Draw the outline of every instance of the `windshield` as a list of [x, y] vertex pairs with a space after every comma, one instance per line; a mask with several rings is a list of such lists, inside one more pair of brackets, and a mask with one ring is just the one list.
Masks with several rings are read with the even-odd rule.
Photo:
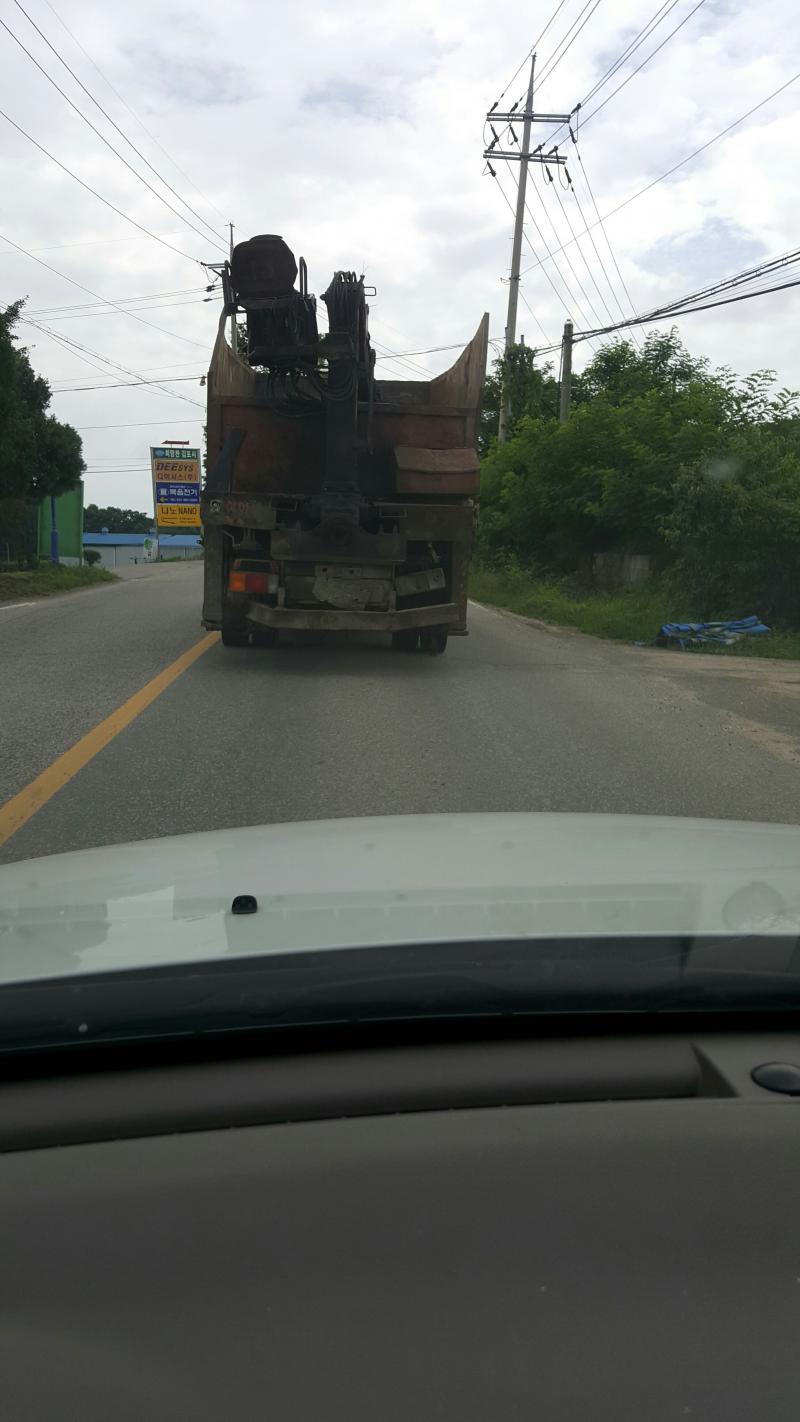
[[800, 46], [776, 0], [767, 0], [754, 42], [750, 15], [720, 6], [553, 3], [540, 10], [413, 3], [389, 15], [354, 3], [310, 6], [303, 27], [273, 7], [197, 8], [173, 55], [158, 7], [82, 0], [65, 10], [16, 4], [0, 29], [3, 214], [0, 361], [0, 998], [25, 986], [155, 971], [156, 997], [137, 1000], [136, 1023], [157, 1017], [159, 970], [244, 962], [256, 976], [272, 964], [299, 1012], [411, 1011], [550, 1009], [578, 991], [582, 1005], [667, 1006], [713, 969], [720, 999], [793, 1002], [792, 956], [800, 925], [800, 372], [792, 319], [799, 268], [790, 173], [796, 136]]

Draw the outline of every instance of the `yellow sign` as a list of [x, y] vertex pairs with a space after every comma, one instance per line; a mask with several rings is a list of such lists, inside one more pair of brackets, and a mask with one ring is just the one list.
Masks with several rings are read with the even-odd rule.
[[200, 449], [175, 446], [151, 447], [151, 461], [153, 481], [153, 493], [157, 527], [165, 528], [200, 528]]
[[199, 527], [201, 523], [199, 504], [180, 505], [157, 503], [156, 508], [158, 527]]
[[153, 458], [153, 476], [158, 479], [185, 482], [200, 482], [200, 468], [198, 459], [181, 459]]

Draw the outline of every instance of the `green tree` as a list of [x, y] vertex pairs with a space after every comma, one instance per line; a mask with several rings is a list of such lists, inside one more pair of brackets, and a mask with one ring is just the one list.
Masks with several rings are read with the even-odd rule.
[[113, 533], [147, 533], [153, 525], [153, 518], [148, 514], [135, 510], [119, 508], [115, 506], [100, 507], [91, 502], [84, 510], [84, 528], [86, 532], [100, 533], [105, 529]]
[[486, 454], [497, 438], [501, 400], [504, 391], [509, 400], [508, 436], [513, 435], [525, 418], [556, 419], [558, 411], [558, 384], [553, 375], [553, 368], [550, 362], [541, 367], [536, 364], [536, 353], [534, 349], [523, 344], [516, 344], [507, 352], [495, 359], [485, 385], [479, 434], [479, 449], [481, 454]]
[[701, 617], [754, 613], [800, 626], [800, 418], [797, 392], [777, 388], [774, 371], [758, 371], [741, 379], [728, 369], [711, 371], [707, 361], [690, 355], [674, 332], [650, 334], [640, 351], [624, 340], [600, 349], [575, 382], [573, 411], [565, 423], [535, 413], [521, 418], [506, 444], [493, 443], [482, 463], [480, 547], [491, 558], [513, 558], [540, 571], [591, 577], [595, 552], [618, 551], [649, 552], [658, 564], [674, 564]]
[[619, 340], [600, 348], [578, 378], [581, 404], [602, 397], [616, 406], [649, 392], [658, 391], [665, 395], [678, 394], [690, 388], [696, 389], [705, 381], [715, 382], [721, 393], [720, 382], [709, 375], [708, 361], [691, 357], [682, 344], [676, 330], [667, 333], [655, 331], [648, 334], [641, 350], [628, 340]]
[[580, 399], [564, 424], [549, 418], [523, 418], [510, 441], [494, 448], [484, 462], [482, 488], [482, 540], [487, 548], [507, 547], [520, 558], [537, 561], [560, 571], [585, 569], [595, 552], [624, 548], [655, 553], [665, 552], [664, 521], [672, 510], [678, 470], [716, 451], [730, 401], [727, 387], [708, 376], [704, 362], [692, 361], [673, 334], [649, 339], [641, 353], [624, 341], [603, 349], [591, 361], [579, 383]]
[[578, 574], [591, 581], [595, 553], [616, 550], [651, 553], [657, 565], [674, 565], [699, 617], [741, 616], [750, 613], [800, 626], [800, 421], [798, 392], [777, 388], [773, 371], [756, 371], [742, 379], [726, 368], [715, 371], [686, 351], [675, 332], [655, 332], [640, 351], [625, 340], [600, 349], [574, 383], [574, 410], [563, 425], [543, 413], [520, 418], [508, 442], [491, 444], [483, 463], [479, 545], [489, 557], [511, 557], [542, 572]]
[[46, 381], [34, 372], [25, 349], [16, 344], [15, 331], [23, 302], [17, 302], [0, 312], [0, 501], [37, 501], [45, 495], [61, 493], [76, 486], [84, 471], [81, 440], [76, 431], [47, 413], [51, 397], [50, 389]]
[[751, 612], [797, 626], [800, 620], [800, 418], [737, 423], [723, 451], [682, 470], [676, 483], [673, 509], [665, 521], [665, 537], [675, 555], [687, 587], [696, 598], [700, 616], [747, 615]]

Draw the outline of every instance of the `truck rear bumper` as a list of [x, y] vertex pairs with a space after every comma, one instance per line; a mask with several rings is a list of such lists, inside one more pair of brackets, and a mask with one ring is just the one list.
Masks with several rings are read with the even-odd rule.
[[387, 632], [432, 626], [454, 627], [462, 621], [456, 603], [439, 604], [388, 612], [377, 612], [320, 608], [275, 608], [252, 602], [247, 609], [247, 618], [258, 625], [287, 630]]

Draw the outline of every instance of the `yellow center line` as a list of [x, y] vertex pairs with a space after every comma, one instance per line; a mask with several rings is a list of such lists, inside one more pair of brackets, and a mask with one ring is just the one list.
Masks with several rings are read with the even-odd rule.
[[182, 673], [219, 640], [219, 633], [211, 631], [146, 684], [54, 761], [22, 790], [0, 807], [0, 845], [4, 844], [17, 831], [125, 728], [160, 696]]

